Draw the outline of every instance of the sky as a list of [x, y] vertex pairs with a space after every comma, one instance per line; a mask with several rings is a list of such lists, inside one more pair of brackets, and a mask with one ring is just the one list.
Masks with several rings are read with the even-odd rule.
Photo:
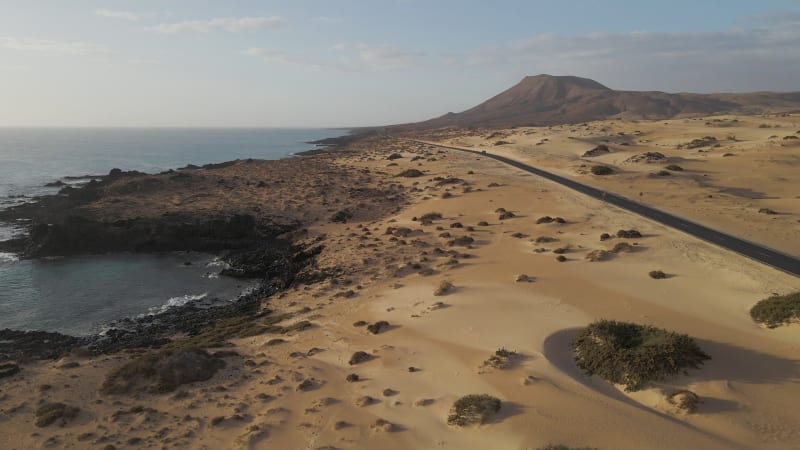
[[416, 0], [260, 0], [0, 0], [0, 126], [249, 127], [351, 127], [413, 122], [467, 109], [512, 86], [525, 76], [543, 73], [589, 77], [614, 89], [689, 92], [800, 91], [800, 0], [651, 1], [633, 0], [488, 1]]

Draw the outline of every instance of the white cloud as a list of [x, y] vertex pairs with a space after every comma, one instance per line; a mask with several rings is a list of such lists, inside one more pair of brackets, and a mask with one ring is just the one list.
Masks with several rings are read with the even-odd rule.
[[412, 52], [390, 46], [361, 44], [337, 44], [332, 47], [337, 53], [336, 58], [316, 58], [292, 54], [279, 50], [263, 48], [252, 48], [245, 50], [242, 54], [259, 58], [271, 63], [277, 63], [308, 66], [317, 69], [327, 68], [347, 72], [389, 72], [410, 70], [419, 66], [426, 54], [422, 53]]
[[58, 53], [74, 55], [81, 55], [102, 54], [109, 53], [108, 49], [104, 46], [82, 42], [56, 41], [56, 40], [21, 37], [0, 36], [0, 48], [21, 51], [41, 52]]
[[280, 16], [268, 16], [264, 17], [221, 18], [217, 18], [206, 20], [198, 20], [159, 24], [151, 29], [159, 33], [172, 34], [183, 32], [189, 32], [208, 33], [218, 31], [225, 31], [234, 33], [254, 29], [274, 29], [282, 27], [287, 23], [286, 19]]
[[280, 50], [253, 47], [242, 51], [242, 54], [247, 56], [256, 57], [270, 63], [274, 63], [296, 65], [306, 66], [316, 69], [320, 69], [332, 66], [324, 62], [317, 61], [297, 55], [293, 55]]
[[743, 90], [761, 88], [797, 90], [800, 86], [792, 74], [800, 73], [800, 27], [794, 25], [795, 21], [787, 21], [782, 25], [774, 24], [768, 28], [733, 29], [728, 31], [672, 33], [651, 32], [603, 33], [588, 35], [544, 34], [495, 47], [478, 48], [455, 57], [442, 58], [452, 65], [465, 67], [488, 66], [522, 69], [528, 74], [547, 73], [586, 76], [612, 81], [615, 87], [642, 89], [650, 88], [680, 90]]
[[343, 19], [337, 17], [321, 16], [317, 17], [310, 18], [311, 22], [317, 23], [328, 24], [338, 24], [343, 22]]
[[125, 20], [130, 21], [137, 21], [141, 19], [143, 15], [142, 14], [129, 11], [113, 10], [105, 9], [95, 10], [95, 14], [102, 17]]

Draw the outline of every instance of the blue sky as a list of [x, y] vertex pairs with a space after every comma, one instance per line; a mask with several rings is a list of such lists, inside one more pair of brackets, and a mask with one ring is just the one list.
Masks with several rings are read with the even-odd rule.
[[0, 126], [360, 126], [416, 121], [468, 108], [513, 85], [524, 76], [545, 73], [590, 77], [614, 89], [712, 92], [717, 91], [800, 90], [800, 0], [751, 1], [519, 1], [375, 0], [371, 1], [297, 0], [290, 2], [215, 0], [106, 0], [3, 0], [0, 6]]

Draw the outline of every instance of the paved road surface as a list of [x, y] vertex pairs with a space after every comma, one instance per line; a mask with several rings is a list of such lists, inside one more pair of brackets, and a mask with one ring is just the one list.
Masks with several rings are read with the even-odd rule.
[[481, 155], [504, 163], [563, 185], [594, 198], [601, 200], [691, 235], [793, 275], [800, 276], [800, 259], [754, 243], [720, 232], [699, 224], [625, 198], [528, 165], [513, 159], [489, 153], [413, 140], [414, 142]]

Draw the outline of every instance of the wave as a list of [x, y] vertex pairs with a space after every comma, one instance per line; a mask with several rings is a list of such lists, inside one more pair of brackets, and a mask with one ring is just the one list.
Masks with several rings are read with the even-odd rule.
[[155, 307], [149, 308], [148, 315], [155, 315], [163, 313], [170, 309], [170, 308], [183, 306], [191, 302], [201, 300], [207, 297], [209, 293], [201, 293], [203, 294], [193, 295], [189, 294], [168, 299], [166, 303], [162, 305]]
[[216, 267], [229, 268], [230, 266], [229, 264], [220, 258], [216, 257], [207, 263], [206, 262], [206, 267]]
[[0, 252], [0, 263], [5, 262], [14, 262], [19, 260], [18, 256], [16, 254], [10, 253]]

